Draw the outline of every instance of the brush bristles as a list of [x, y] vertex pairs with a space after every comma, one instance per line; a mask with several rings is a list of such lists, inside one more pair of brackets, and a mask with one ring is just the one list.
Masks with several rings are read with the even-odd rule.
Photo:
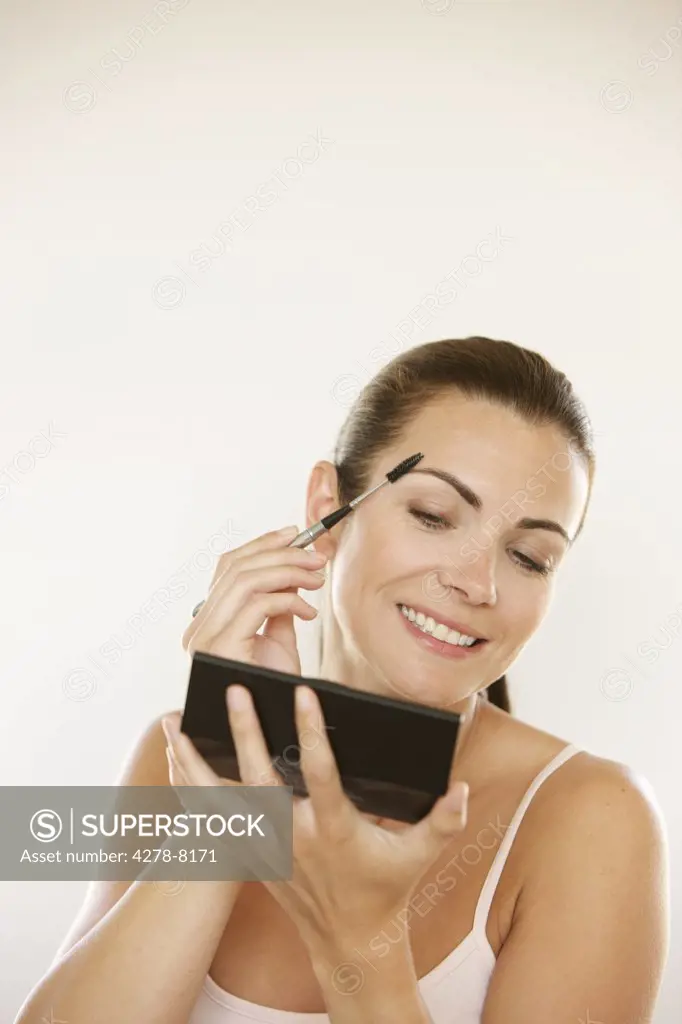
[[422, 453], [417, 453], [404, 460], [397, 466], [386, 474], [387, 479], [392, 483], [394, 483], [412, 469], [424, 457]]

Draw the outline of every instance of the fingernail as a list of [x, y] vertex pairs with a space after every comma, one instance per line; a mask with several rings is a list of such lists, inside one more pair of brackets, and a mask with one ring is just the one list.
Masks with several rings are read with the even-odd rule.
[[278, 531], [281, 536], [295, 536], [299, 532], [297, 525], [291, 525], [293, 526], [288, 526]]
[[296, 697], [299, 703], [300, 708], [305, 711], [311, 711], [314, 707], [314, 699], [313, 694], [309, 689], [304, 686], [298, 686], [296, 689]]
[[469, 788], [467, 783], [461, 783], [450, 793], [448, 803], [451, 810], [455, 812], [461, 813], [465, 808], [468, 796]]
[[172, 720], [167, 716], [162, 717], [162, 726], [168, 742], [172, 744], [175, 740], [177, 733], [177, 731]]
[[321, 552], [310, 549], [306, 549], [305, 554], [311, 559], [319, 563], [327, 561], [327, 555]]
[[227, 687], [227, 698], [229, 706], [234, 710], [244, 710], [248, 708], [249, 704], [249, 699], [248, 692], [242, 687], [237, 684]]

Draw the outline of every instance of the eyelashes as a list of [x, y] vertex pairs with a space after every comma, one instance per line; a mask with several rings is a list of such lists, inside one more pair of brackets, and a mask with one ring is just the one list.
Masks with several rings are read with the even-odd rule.
[[531, 572], [535, 573], [542, 576], [549, 576], [554, 570], [553, 565], [538, 563], [531, 559], [529, 557], [518, 551], [513, 551], [513, 553], [517, 558], [521, 567], [526, 569]]
[[408, 512], [430, 529], [440, 529], [452, 525], [448, 519], [444, 517], [426, 512], [415, 507], [409, 507]]
[[[451, 527], [454, 525], [445, 517], [428, 512], [410, 505], [407, 512], [428, 529], [437, 531]], [[518, 565], [525, 571], [544, 577], [549, 576], [554, 570], [554, 566], [550, 564], [538, 563], [520, 551], [514, 550], [512, 552]]]

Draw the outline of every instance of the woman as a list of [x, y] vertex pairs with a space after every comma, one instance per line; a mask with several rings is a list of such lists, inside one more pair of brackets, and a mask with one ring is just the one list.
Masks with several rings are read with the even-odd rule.
[[[46, 975], [22, 1009], [16, 1024], [36, 1024], [49, 1013], [68, 1022], [162, 1024], [376, 1024], [382, 1022], [453, 1024], [618, 1024], [650, 1022], [667, 953], [667, 855], [663, 824], [645, 781], [618, 763], [591, 754], [511, 716], [504, 674], [539, 626], [549, 606], [557, 572], [582, 527], [592, 487], [594, 459], [587, 417], [567, 378], [538, 354], [507, 342], [470, 338], [429, 343], [400, 354], [367, 385], [348, 415], [333, 460], [316, 463], [307, 490], [307, 525], [359, 494], [410, 453], [425, 452], [422, 463], [315, 542], [320, 556], [286, 546], [295, 533], [262, 536], [221, 557], [208, 599], [183, 636], [183, 646], [301, 674], [293, 620], [317, 614], [297, 592], [327, 584], [320, 675], [355, 688], [454, 710], [465, 716], [453, 763], [451, 788], [426, 818], [412, 827], [360, 814], [342, 792], [314, 693], [297, 688], [298, 729], [315, 728], [319, 742], [302, 745], [301, 764], [311, 797], [294, 808], [295, 873], [291, 882], [187, 882], [170, 898], [159, 884], [93, 883], [84, 907]], [[118, 781], [131, 785], [218, 785], [220, 781], [179, 729], [177, 710], [147, 728]], [[226, 703], [245, 784], [275, 781], [248, 691], [231, 686]]]

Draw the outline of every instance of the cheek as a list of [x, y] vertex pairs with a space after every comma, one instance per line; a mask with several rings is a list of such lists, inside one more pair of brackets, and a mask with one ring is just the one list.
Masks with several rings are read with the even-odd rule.
[[336, 616], [339, 620], [355, 625], [361, 613], [369, 591], [375, 583], [377, 570], [375, 566], [374, 557], [371, 553], [362, 555], [357, 551], [346, 551], [343, 556], [335, 559], [330, 581], [327, 585]]
[[429, 563], [429, 549], [422, 544], [410, 533], [408, 524], [367, 516], [363, 523], [358, 522], [344, 549], [340, 567], [341, 585], [344, 593], [351, 592], [377, 591], [402, 579], [418, 576]]
[[510, 613], [509, 626], [509, 631], [514, 637], [528, 638], [538, 629], [546, 614], [551, 600], [551, 584], [543, 581], [530, 580], [521, 582], [515, 589], [514, 593], [509, 595], [509, 608], [514, 610]]
[[427, 562], [414, 545], [404, 545], [393, 531], [390, 537], [385, 531], [375, 530], [370, 534], [365, 532], [337, 554], [331, 575], [331, 581], [327, 584], [337, 619], [348, 627], [360, 632], [371, 616], [391, 599], [405, 599], [405, 594], [413, 595], [419, 592], [419, 582], [425, 574]]

